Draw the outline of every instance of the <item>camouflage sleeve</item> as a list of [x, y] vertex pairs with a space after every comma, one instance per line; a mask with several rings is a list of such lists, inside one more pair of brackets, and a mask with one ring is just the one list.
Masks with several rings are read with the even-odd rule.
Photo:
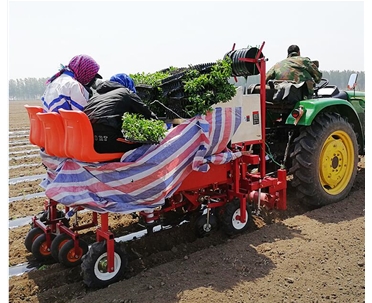
[[319, 83], [321, 81], [322, 77], [322, 72], [320, 72], [317, 66], [314, 62], [309, 59], [309, 60], [306, 61], [306, 67], [309, 73], [312, 77], [315, 83]]
[[270, 80], [274, 80], [275, 78], [275, 72], [274, 65], [273, 68], [272, 66], [266, 74], [266, 83]]

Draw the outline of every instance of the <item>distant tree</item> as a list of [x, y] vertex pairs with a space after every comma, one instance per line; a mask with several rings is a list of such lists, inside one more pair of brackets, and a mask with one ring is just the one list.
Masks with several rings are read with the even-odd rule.
[[10, 100], [14, 100], [15, 99], [17, 95], [19, 95], [17, 84], [17, 82], [16, 81], [11, 79], [9, 82], [9, 96]]
[[349, 70], [339, 71], [330, 70], [332, 71], [322, 71], [323, 75], [322, 77], [329, 80], [329, 84], [339, 86], [337, 87], [341, 90], [347, 90], [348, 81], [351, 74], [354, 73], [358, 73], [358, 78], [356, 90], [365, 91], [365, 74], [364, 72], [360, 72]]
[[40, 79], [32, 78], [27, 78], [23, 79], [15, 79], [17, 80], [11, 79], [9, 81], [9, 100], [29, 100], [40, 99], [45, 89], [45, 83], [48, 78], [38, 78]]
[[[334, 85], [338, 86], [340, 90], [347, 90], [347, 86], [349, 78], [352, 73], [358, 73], [358, 79], [357, 83], [356, 90], [365, 91], [365, 72], [360, 72], [348, 70], [340, 71], [336, 70], [336, 71], [330, 70], [332, 71], [322, 71], [323, 75], [322, 77], [328, 80], [330, 85]], [[244, 77], [231, 78], [229, 81], [237, 86], [248, 86], [252, 84], [258, 84], [260, 80], [259, 74], [254, 76], [250, 76], [246, 78]]]
[[[45, 89], [45, 83], [48, 78], [27, 78], [23, 79], [9, 79], [9, 100], [29, 100], [40, 99]], [[322, 71], [324, 78], [328, 79], [330, 84], [338, 86], [342, 90], [346, 90], [350, 74], [354, 73], [357, 71], [346, 70], [342, 71], [334, 70], [329, 71]], [[228, 82], [233, 83], [237, 86], [243, 86], [245, 87], [250, 85], [259, 83], [260, 78], [259, 74], [254, 76], [250, 76], [247, 78], [243, 77], [231, 78]], [[358, 80], [356, 89], [361, 91], [365, 91], [365, 72], [361, 71], [362, 72], [358, 72]]]

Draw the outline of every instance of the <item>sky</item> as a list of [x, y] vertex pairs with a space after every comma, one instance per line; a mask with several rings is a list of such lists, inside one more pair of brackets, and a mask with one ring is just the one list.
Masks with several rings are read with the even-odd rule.
[[320, 61], [320, 70], [347, 70], [364, 71], [364, 1], [358, 1], [206, 1], [8, 1], [8, 79], [49, 77], [58, 71], [60, 64], [67, 64], [72, 57], [79, 54], [87, 54], [93, 57], [101, 67], [99, 72], [105, 80], [118, 73], [154, 72], [170, 66], [183, 67], [193, 64], [208, 63], [221, 59], [235, 45], [235, 49], [263, 46], [263, 53], [267, 60], [267, 69], [286, 57], [288, 45], [298, 44], [302, 55]]

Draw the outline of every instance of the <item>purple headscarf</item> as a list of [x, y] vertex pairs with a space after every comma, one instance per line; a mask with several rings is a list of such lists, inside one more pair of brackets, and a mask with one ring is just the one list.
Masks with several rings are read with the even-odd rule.
[[110, 80], [118, 83], [129, 89], [135, 93], [136, 93], [135, 85], [133, 79], [126, 74], [124, 73], [120, 73], [111, 77]]
[[98, 72], [100, 67], [96, 61], [91, 57], [87, 55], [77, 55], [71, 59], [68, 65], [68, 68], [73, 72], [76, 79], [76, 80], [80, 82], [81, 84], [86, 85], [93, 79]]

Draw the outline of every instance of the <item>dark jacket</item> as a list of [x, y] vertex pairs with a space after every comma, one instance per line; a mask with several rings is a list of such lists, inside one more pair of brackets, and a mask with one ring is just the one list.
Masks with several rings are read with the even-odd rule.
[[124, 152], [138, 147], [142, 144], [130, 144], [117, 141], [117, 138], [123, 138], [121, 130], [122, 124], [122, 115], [127, 112], [132, 114], [137, 113], [142, 115], [147, 119], [157, 119], [156, 115], [154, 114], [140, 98], [139, 96], [117, 82], [108, 81], [104, 81], [97, 86], [95, 94], [90, 99], [87, 106], [84, 109], [91, 122], [95, 136], [94, 147], [96, 151], [101, 153], [118, 152]]

